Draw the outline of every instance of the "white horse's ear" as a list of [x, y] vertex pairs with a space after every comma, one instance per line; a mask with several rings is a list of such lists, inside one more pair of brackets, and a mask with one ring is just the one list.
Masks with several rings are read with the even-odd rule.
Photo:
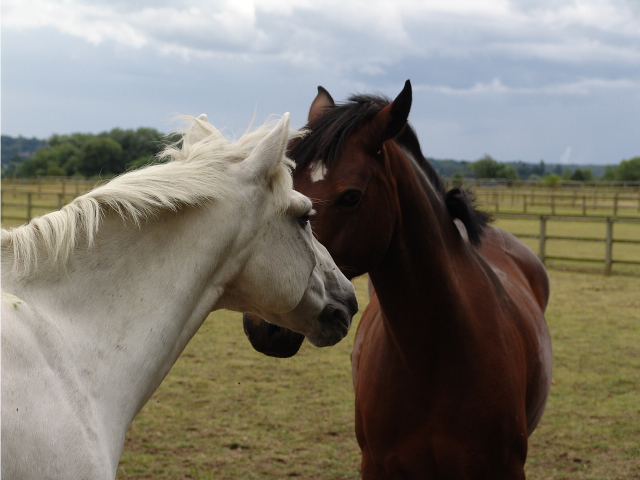
[[287, 111], [283, 116], [273, 130], [261, 140], [247, 159], [243, 163], [256, 173], [262, 177], [270, 179], [277, 170], [281, 163], [284, 156], [289, 137], [289, 126], [290, 122], [289, 115]]

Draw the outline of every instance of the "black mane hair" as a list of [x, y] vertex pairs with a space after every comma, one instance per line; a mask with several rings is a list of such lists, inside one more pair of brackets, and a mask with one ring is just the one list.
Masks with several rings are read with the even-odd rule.
[[[312, 162], [320, 160], [330, 168], [337, 160], [349, 136], [361, 126], [369, 122], [386, 106], [390, 103], [390, 99], [382, 95], [352, 95], [347, 102], [330, 107], [321, 115], [312, 120], [306, 127], [308, 134], [301, 138], [294, 139], [290, 145], [288, 155], [296, 164], [298, 168], [304, 168]], [[453, 188], [447, 192], [443, 183], [436, 171], [423, 154], [416, 133], [408, 122], [405, 127], [394, 140], [400, 146], [409, 151], [443, 200], [451, 217], [459, 219], [465, 226], [471, 243], [475, 245], [480, 243], [483, 231], [490, 219], [490, 215], [476, 209], [474, 199], [469, 192], [460, 188]]]

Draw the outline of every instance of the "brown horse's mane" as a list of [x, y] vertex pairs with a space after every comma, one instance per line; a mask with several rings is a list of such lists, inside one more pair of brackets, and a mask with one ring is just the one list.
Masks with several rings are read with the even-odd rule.
[[[347, 101], [328, 108], [325, 112], [310, 122], [306, 127], [309, 132], [306, 136], [292, 140], [289, 149], [288, 156], [295, 161], [298, 168], [302, 169], [311, 163], [319, 160], [330, 168], [338, 159], [348, 137], [360, 127], [373, 119], [392, 100], [382, 95], [363, 95], [352, 95]], [[431, 184], [444, 202], [451, 217], [459, 219], [464, 224], [472, 244], [479, 244], [483, 231], [490, 219], [490, 214], [477, 210], [473, 196], [464, 189], [456, 188], [446, 191], [444, 184], [434, 168], [423, 155], [417, 135], [409, 122], [394, 140], [401, 147], [409, 151]]]

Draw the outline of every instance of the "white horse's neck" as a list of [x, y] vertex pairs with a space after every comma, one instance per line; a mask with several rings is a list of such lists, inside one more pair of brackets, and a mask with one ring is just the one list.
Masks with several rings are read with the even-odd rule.
[[[167, 213], [139, 228], [130, 225], [123, 230], [123, 221], [115, 215], [105, 220], [94, 245], [89, 251], [72, 256], [65, 270], [55, 275], [37, 276], [38, 280], [15, 284], [4, 274], [3, 288], [15, 295], [45, 316], [59, 332], [64, 344], [56, 354], [71, 359], [67, 364], [80, 366], [78, 371], [69, 373], [78, 377], [96, 410], [90, 413], [111, 442], [109, 454], [117, 466], [127, 428], [135, 416], [159, 385], [208, 314], [222, 301], [226, 283], [234, 277], [242, 266], [242, 244], [238, 241], [239, 221], [223, 205], [215, 208], [186, 209], [178, 213]], [[211, 216], [205, 222], [187, 218], [193, 215], [203, 215]], [[210, 225], [220, 225], [220, 230], [211, 231]]]

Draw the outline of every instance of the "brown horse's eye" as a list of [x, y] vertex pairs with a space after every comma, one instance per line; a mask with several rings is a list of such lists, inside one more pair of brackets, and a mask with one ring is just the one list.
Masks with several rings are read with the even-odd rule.
[[351, 208], [356, 206], [360, 201], [362, 197], [362, 192], [355, 189], [351, 189], [344, 192], [339, 198], [336, 204], [340, 208]]

